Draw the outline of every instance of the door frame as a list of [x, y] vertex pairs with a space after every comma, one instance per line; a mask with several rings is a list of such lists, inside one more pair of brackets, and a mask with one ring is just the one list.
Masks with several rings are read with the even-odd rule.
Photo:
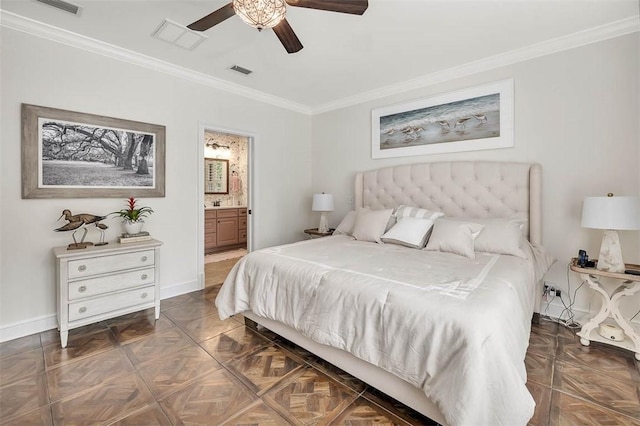
[[205, 231], [204, 226], [204, 205], [205, 201], [204, 186], [204, 159], [205, 131], [209, 131], [217, 133], [225, 133], [247, 138], [247, 210], [252, 213], [247, 215], [247, 251], [251, 252], [253, 248], [254, 237], [253, 226], [253, 219], [255, 212], [253, 207], [255, 178], [254, 163], [253, 156], [256, 134], [244, 130], [232, 129], [210, 124], [199, 122], [198, 125], [199, 143], [197, 153], [198, 174], [197, 189], [198, 193], [197, 216], [198, 217], [197, 236], [198, 246], [197, 250], [198, 256], [198, 285], [199, 289], [204, 289], [205, 284], [204, 269], [205, 265], [204, 260], [204, 235]]

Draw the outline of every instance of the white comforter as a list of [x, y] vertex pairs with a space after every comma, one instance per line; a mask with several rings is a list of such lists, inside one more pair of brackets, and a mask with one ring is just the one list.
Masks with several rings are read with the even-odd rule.
[[[532, 416], [535, 404], [525, 385], [526, 379], [524, 360], [529, 337], [536, 275], [534, 262], [514, 257], [478, 253], [474, 260], [451, 254], [415, 250], [395, 245], [360, 242], [345, 236], [335, 236], [255, 251], [240, 260], [228, 276], [216, 300], [221, 319], [248, 310], [260, 316], [284, 323], [317, 342], [347, 351], [398, 376], [419, 388], [436, 403], [450, 425], [525, 425]], [[527, 245], [528, 258], [535, 258]]]

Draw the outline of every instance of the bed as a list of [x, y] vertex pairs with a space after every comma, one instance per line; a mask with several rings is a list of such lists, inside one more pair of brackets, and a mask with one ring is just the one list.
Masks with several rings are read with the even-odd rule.
[[442, 236], [440, 223], [469, 224], [469, 220], [487, 223], [485, 230], [502, 220], [515, 221], [523, 237], [521, 256], [476, 251], [472, 259], [440, 249], [422, 250], [401, 245], [358, 240], [350, 235], [339, 235], [259, 250], [249, 254], [236, 264], [225, 281], [216, 300], [221, 318], [239, 313], [306, 349], [441, 424], [460, 425], [475, 424], [525, 424], [533, 415], [535, 404], [526, 387], [525, 357], [533, 313], [539, 311], [542, 290], [541, 278], [552, 262], [541, 246], [541, 167], [536, 164], [505, 162], [437, 162], [384, 168], [357, 174], [355, 180], [355, 203], [358, 210], [379, 212], [409, 206], [443, 213], [445, 217], [436, 222], [429, 244]]

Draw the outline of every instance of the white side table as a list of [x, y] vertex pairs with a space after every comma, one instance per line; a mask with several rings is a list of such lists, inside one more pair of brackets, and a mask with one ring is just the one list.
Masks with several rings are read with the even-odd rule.
[[[577, 265], [577, 259], [573, 258], [570, 269], [578, 274], [594, 290], [602, 296], [602, 305], [599, 312], [586, 323], [577, 334], [580, 338], [580, 343], [585, 346], [589, 345], [591, 341], [595, 341], [626, 349], [635, 352], [635, 358], [640, 361], [640, 334], [629, 321], [623, 318], [619, 310], [620, 301], [626, 296], [630, 296], [640, 291], [640, 276], [630, 274], [601, 271], [595, 268], [582, 268]], [[624, 340], [619, 341], [608, 339], [600, 335], [598, 331], [600, 324], [606, 321], [616, 323], [624, 332]], [[621, 284], [609, 294], [600, 281], [602, 277], [620, 280]], [[625, 268], [640, 270], [640, 266], [629, 264]]]

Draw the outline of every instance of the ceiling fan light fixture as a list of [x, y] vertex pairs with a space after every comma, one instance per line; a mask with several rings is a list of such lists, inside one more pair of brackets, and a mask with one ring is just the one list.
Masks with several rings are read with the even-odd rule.
[[233, 0], [233, 8], [236, 14], [247, 24], [259, 30], [266, 28], [272, 28], [282, 21], [285, 17], [286, 11], [286, 4], [284, 0]]

